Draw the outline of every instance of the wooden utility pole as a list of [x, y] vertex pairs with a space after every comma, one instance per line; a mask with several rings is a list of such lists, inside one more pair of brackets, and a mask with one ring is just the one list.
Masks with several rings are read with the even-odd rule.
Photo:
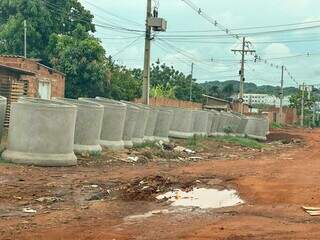
[[191, 66], [191, 73], [190, 88], [190, 103], [192, 100], [192, 95], [193, 81], [193, 77], [194, 63], [192, 63]]
[[25, 19], [24, 22], [24, 58], [27, 58], [27, 23]]
[[242, 45], [242, 49], [240, 50], [234, 49], [230, 50], [235, 53], [240, 52], [241, 54], [241, 62], [240, 79], [239, 95], [240, 103], [240, 111], [242, 115], [243, 113], [243, 106], [244, 88], [244, 84], [245, 80], [244, 73], [245, 55], [245, 54], [250, 53], [255, 53], [256, 51], [254, 50], [246, 49], [246, 45], [248, 49], [249, 47], [250, 42], [246, 41], [245, 37], [243, 37]]
[[300, 86], [300, 87], [302, 91], [301, 104], [301, 113], [300, 122], [300, 126], [303, 127], [304, 125], [304, 104], [305, 88], [305, 84], [304, 82], [302, 86]]
[[281, 71], [281, 80], [280, 89], [281, 87], [280, 92], [280, 108], [279, 112], [280, 122], [282, 125], [283, 121], [282, 123], [283, 119], [283, 102], [284, 94], [283, 90], [284, 80], [284, 67], [282, 64]]
[[151, 27], [148, 23], [148, 19], [153, 16], [152, 15], [152, 5], [151, 0], [147, 0], [147, 5], [146, 24], [146, 28], [145, 45], [144, 62], [143, 81], [143, 86], [142, 93], [143, 103], [148, 105], [149, 103], [150, 80], [150, 68], [151, 48]]

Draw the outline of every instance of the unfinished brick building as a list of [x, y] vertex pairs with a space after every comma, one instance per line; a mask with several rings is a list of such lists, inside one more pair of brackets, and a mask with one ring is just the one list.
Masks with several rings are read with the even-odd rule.
[[65, 85], [65, 77], [63, 73], [39, 63], [37, 59], [30, 59], [19, 56], [10, 56], [0, 55], [0, 95], [6, 97], [8, 101], [6, 118], [5, 123], [6, 127], [8, 125], [11, 103], [17, 101], [19, 97], [23, 96], [38, 97], [44, 99], [49, 99], [52, 97], [64, 97]]

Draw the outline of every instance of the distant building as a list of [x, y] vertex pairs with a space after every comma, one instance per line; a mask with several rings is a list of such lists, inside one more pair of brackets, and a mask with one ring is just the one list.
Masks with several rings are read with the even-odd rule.
[[[250, 105], [263, 105], [276, 106], [280, 106], [280, 98], [272, 95], [266, 94], [244, 94], [244, 96], [243, 98], [245, 103], [249, 104]], [[284, 96], [283, 102], [283, 106], [289, 106], [290, 104], [290, 96]]]
[[228, 111], [240, 112], [241, 108], [242, 106], [243, 108], [243, 112], [246, 113], [252, 112], [251, 111], [251, 106], [250, 106], [247, 104], [242, 105], [235, 101], [230, 101], [214, 97], [206, 95], [202, 95], [204, 99], [204, 101], [203, 108], [209, 110], [225, 111], [229, 112]]

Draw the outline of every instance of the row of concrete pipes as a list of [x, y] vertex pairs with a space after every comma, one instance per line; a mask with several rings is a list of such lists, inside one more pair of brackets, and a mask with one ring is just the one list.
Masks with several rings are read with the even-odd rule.
[[[70, 166], [78, 164], [75, 153], [83, 153], [96, 154], [102, 151], [102, 146], [114, 150], [120, 150], [124, 148], [128, 148], [148, 142], [160, 141], [169, 142], [169, 137], [178, 138], [189, 138], [195, 135], [216, 136], [229, 134], [241, 136], [246, 136], [258, 139], [265, 140], [269, 127], [267, 119], [263, 118], [245, 117], [230, 113], [166, 107], [154, 107], [122, 101], [118, 101], [98, 97], [94, 98], [80, 98], [76, 100], [70, 99], [58, 98], [51, 100], [44, 100], [32, 98], [21, 98], [15, 103], [11, 103], [10, 121], [7, 148], [2, 155], [3, 160], [15, 163], [43, 166]], [[4, 120], [6, 101], [3, 97], [0, 102], [1, 107], [0, 114], [0, 121]]]

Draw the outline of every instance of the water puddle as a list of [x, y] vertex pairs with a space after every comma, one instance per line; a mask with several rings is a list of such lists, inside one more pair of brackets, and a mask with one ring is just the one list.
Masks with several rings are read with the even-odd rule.
[[126, 220], [132, 220], [148, 218], [153, 216], [157, 215], [173, 213], [175, 212], [172, 210], [173, 211], [166, 209], [162, 210], [156, 210], [150, 211], [146, 213], [137, 215], [133, 215], [126, 217]]
[[171, 206], [195, 207], [198, 207], [202, 209], [213, 208], [219, 208], [235, 206], [244, 203], [237, 194], [236, 190], [222, 190], [222, 191], [214, 189], [198, 188], [194, 188], [192, 191], [186, 192], [178, 189], [158, 196], [157, 199], [162, 200], [166, 199], [171, 202]]

